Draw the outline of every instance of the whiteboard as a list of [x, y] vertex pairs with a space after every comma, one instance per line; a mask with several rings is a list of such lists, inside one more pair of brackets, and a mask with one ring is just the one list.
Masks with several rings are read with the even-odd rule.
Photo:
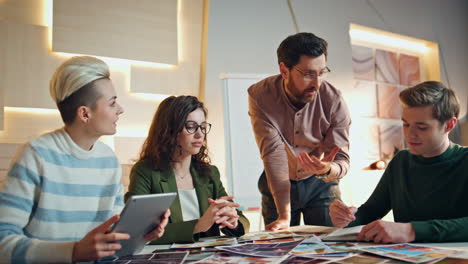
[[263, 170], [263, 163], [261, 159], [259, 150], [256, 143], [248, 111], [248, 88], [253, 84], [273, 74], [221, 74], [223, 95], [225, 137], [226, 151], [226, 173], [230, 191], [235, 197], [235, 201], [240, 204], [245, 209], [259, 207], [261, 206], [261, 195], [257, 187], [259, 177]]

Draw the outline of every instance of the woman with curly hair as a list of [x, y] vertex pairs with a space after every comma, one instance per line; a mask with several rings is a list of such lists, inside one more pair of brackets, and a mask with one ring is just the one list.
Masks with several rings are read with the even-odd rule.
[[233, 196], [228, 196], [221, 182], [218, 169], [210, 164], [207, 147], [207, 137], [212, 125], [206, 122], [207, 111], [199, 100], [192, 96], [172, 96], [162, 101], [156, 112], [151, 125], [148, 136], [144, 144], [138, 161], [131, 170], [129, 191], [125, 196], [126, 200], [133, 195], [160, 193], [177, 192], [178, 196], [171, 207], [171, 215], [163, 236], [153, 243], [164, 244], [178, 242], [196, 242], [200, 237], [215, 236], [220, 234], [220, 229], [225, 235], [240, 236], [249, 230], [249, 222], [236, 208], [240, 205], [232, 202]]

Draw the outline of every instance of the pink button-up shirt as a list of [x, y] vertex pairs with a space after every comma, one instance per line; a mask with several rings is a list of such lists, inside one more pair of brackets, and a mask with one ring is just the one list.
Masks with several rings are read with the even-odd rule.
[[331, 175], [340, 178], [346, 174], [349, 168], [349, 129], [351, 121], [348, 109], [340, 91], [327, 82], [323, 81], [315, 99], [307, 104], [301, 109], [297, 109], [289, 100], [285, 93], [281, 74], [267, 78], [249, 87], [249, 113], [257, 143], [260, 151], [270, 189], [274, 197], [279, 212], [290, 211], [285, 206], [289, 205], [290, 184], [289, 180], [301, 180], [312, 176], [301, 168], [296, 158], [300, 152], [307, 152], [318, 157], [326, 155], [336, 146], [342, 147], [332, 164]]

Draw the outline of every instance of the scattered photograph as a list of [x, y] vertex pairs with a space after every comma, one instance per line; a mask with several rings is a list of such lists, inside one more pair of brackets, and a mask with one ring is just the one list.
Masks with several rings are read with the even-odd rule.
[[460, 254], [462, 251], [420, 246], [404, 243], [406, 244], [401, 244], [385, 246], [370, 247], [361, 249], [362, 251], [386, 257], [400, 260], [413, 263], [422, 263], [442, 259], [452, 255]]
[[276, 257], [283, 256], [287, 254], [298, 245], [303, 241], [301, 240], [292, 242], [270, 243], [251, 243], [243, 244], [235, 246], [221, 246], [216, 248], [221, 250], [243, 255], [246, 255], [260, 257]]
[[268, 240], [282, 238], [293, 237], [293, 233], [289, 231], [274, 231], [276, 232], [270, 231], [264, 231], [262, 232], [254, 232], [246, 234], [238, 239], [238, 242], [254, 241], [263, 240]]
[[450, 258], [445, 258], [445, 259], [435, 262], [435, 264], [468, 264], [468, 259], [464, 259]]
[[175, 244], [171, 245], [170, 249], [182, 249], [199, 248], [212, 247], [224, 245], [230, 245], [237, 244], [237, 239], [234, 237], [227, 237], [221, 238], [223, 237], [217, 238], [212, 238], [203, 240], [198, 242], [187, 244]]
[[346, 264], [350, 263], [355, 264], [375, 264], [386, 263], [388, 259], [380, 257], [373, 256], [355, 255], [356, 256], [352, 256], [342, 259], [335, 261], [338, 263]]
[[304, 237], [289, 237], [285, 238], [282, 238], [266, 240], [255, 240], [251, 242], [253, 243], [269, 243], [286, 242], [291, 242], [300, 240], [304, 240]]
[[358, 243], [346, 242], [325, 242], [325, 244], [329, 247], [335, 252], [345, 252], [349, 253], [358, 252], [360, 248], [369, 247], [369, 245], [362, 245]]
[[296, 255], [305, 255], [318, 254], [331, 253], [335, 253], [335, 251], [328, 246], [322, 243], [301, 243], [301, 244], [295, 247], [290, 253]]
[[238, 255], [227, 253], [218, 253], [199, 261], [192, 263], [203, 264], [222, 264], [220, 263], [227, 264], [281, 264], [285, 257], [265, 258]]
[[318, 259], [292, 255], [293, 256], [290, 256], [280, 264], [294, 264], [298, 263], [307, 264], [319, 264], [324, 263], [322, 264], [329, 263], [330, 260]]
[[173, 264], [179, 264], [184, 263], [189, 253], [188, 251], [184, 252], [180, 251], [181, 252], [162, 252], [149, 254], [133, 255], [124, 256], [112, 259], [98, 261], [95, 263], [112, 264], [137, 264], [150, 263]]

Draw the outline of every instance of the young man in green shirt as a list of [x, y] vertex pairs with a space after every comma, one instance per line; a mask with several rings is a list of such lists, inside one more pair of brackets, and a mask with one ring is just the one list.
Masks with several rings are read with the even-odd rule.
[[[389, 164], [376, 188], [370, 197], [359, 209], [347, 206], [339, 200], [335, 200], [330, 206], [330, 216], [334, 226], [340, 227], [361, 225], [365, 225], [359, 235], [357, 240], [366, 240], [381, 243], [429, 242], [468, 241], [468, 204], [465, 199], [468, 192], [468, 148], [449, 142], [448, 133], [455, 127], [460, 109], [460, 105], [453, 91], [445, 87], [442, 83], [429, 81], [404, 90], [399, 94], [403, 109], [402, 117], [404, 136], [409, 149], [400, 151]], [[393, 209], [395, 222], [387, 222], [380, 219]]]

